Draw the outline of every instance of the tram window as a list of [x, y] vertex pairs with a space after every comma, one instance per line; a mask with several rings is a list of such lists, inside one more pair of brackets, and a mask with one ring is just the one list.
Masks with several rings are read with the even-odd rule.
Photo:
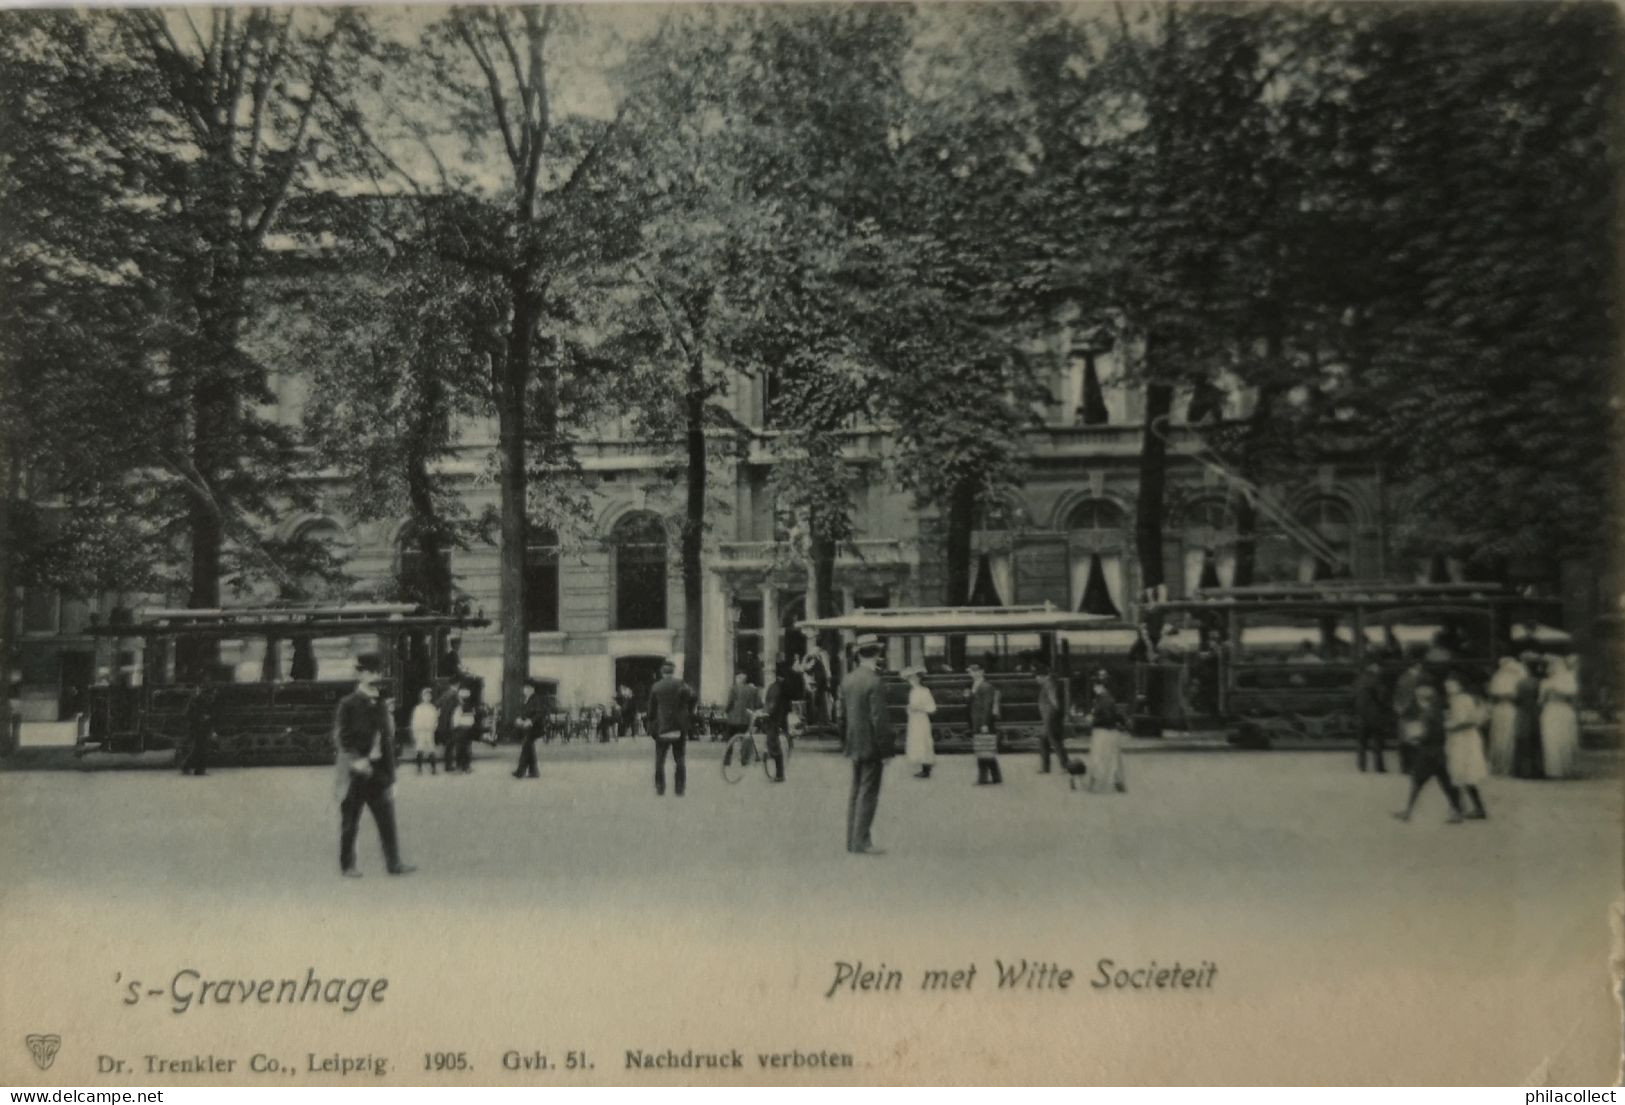
[[947, 650], [947, 637], [940, 635], [926, 635], [919, 639], [921, 652], [917, 661], [931, 673], [938, 674], [948, 671]]
[[1456, 659], [1488, 660], [1495, 650], [1491, 623], [1487, 615], [1472, 611], [1432, 609], [1388, 611], [1373, 619], [1366, 629], [1368, 647], [1379, 649], [1388, 657], [1426, 655], [1437, 661]]
[[1243, 662], [1268, 664], [1277, 663], [1317, 664], [1350, 662], [1355, 658], [1351, 620], [1348, 614], [1334, 611], [1320, 612], [1280, 612], [1260, 613], [1242, 622], [1237, 647], [1237, 659]]
[[975, 663], [981, 664], [985, 672], [991, 674], [1002, 671], [1004, 658], [1001, 642], [997, 635], [967, 635], [965, 639], [965, 648], [966, 664]]

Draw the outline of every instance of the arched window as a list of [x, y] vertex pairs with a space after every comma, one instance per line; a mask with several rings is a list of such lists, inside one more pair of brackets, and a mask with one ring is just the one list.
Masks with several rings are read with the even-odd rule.
[[1103, 499], [1089, 499], [1077, 504], [1068, 515], [1067, 529], [1102, 543], [1120, 540], [1123, 532], [1124, 512], [1113, 502]]
[[525, 626], [527, 632], [556, 632], [559, 628], [560, 587], [559, 582], [559, 541], [557, 531], [549, 528], [539, 528], [531, 531], [528, 538], [525, 561]]
[[289, 544], [292, 561], [292, 575], [301, 598], [308, 601], [323, 598], [333, 593], [339, 581], [338, 573], [350, 552], [349, 542], [340, 526], [331, 519], [322, 518], [307, 522], [296, 530]]
[[667, 623], [667, 540], [664, 526], [656, 516], [647, 512], [634, 512], [617, 521], [611, 535], [614, 563], [615, 629], [642, 629], [665, 628]]
[[1183, 579], [1185, 594], [1189, 595], [1198, 590], [1230, 586], [1234, 583], [1236, 560], [1235, 517], [1227, 501], [1219, 497], [1209, 496], [1188, 503], [1179, 513], [1177, 521], [1184, 546], [1184, 566]]
[[1182, 528], [1188, 531], [1203, 530], [1219, 533], [1234, 530], [1234, 515], [1225, 501], [1216, 497], [1206, 497], [1187, 504], [1180, 514], [1180, 523]]
[[1121, 617], [1124, 607], [1124, 561], [1122, 553], [1125, 512], [1116, 504], [1106, 499], [1089, 499], [1076, 504], [1068, 514], [1067, 527], [1071, 549], [1069, 608], [1080, 612]]

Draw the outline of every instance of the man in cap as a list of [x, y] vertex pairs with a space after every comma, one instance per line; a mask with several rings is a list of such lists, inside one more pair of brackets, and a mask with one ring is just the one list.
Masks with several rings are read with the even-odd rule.
[[341, 806], [340, 864], [344, 877], [361, 877], [356, 865], [355, 844], [363, 805], [370, 810], [378, 830], [390, 875], [405, 875], [416, 869], [400, 860], [393, 803], [393, 788], [395, 780], [395, 735], [387, 701], [381, 695], [382, 662], [376, 653], [364, 653], [356, 658], [357, 687], [339, 703], [335, 725], [336, 767], [345, 783]]
[[859, 666], [841, 683], [841, 698], [845, 723], [845, 756], [852, 761], [853, 774], [848, 809], [847, 850], [854, 854], [880, 854], [882, 850], [873, 846], [870, 831], [876, 812], [885, 761], [898, 753], [888, 717], [882, 682], [878, 670], [883, 645], [877, 637], [865, 634], [854, 643]]
[[665, 762], [669, 752], [675, 763], [675, 796], [684, 796], [686, 784], [686, 740], [692, 724], [692, 708], [696, 700], [694, 690], [675, 676], [675, 662], [666, 659], [661, 666], [661, 677], [651, 688], [648, 715], [656, 744], [655, 787], [658, 796], [665, 794]]
[[534, 680], [527, 679], [522, 688], [523, 699], [519, 716], [514, 723], [523, 740], [517, 767], [513, 774], [514, 778], [539, 778], [536, 741], [545, 728], [548, 708], [547, 698], [536, 693], [537, 687]]
[[1050, 773], [1052, 757], [1058, 758], [1063, 771], [1070, 773], [1071, 769], [1069, 756], [1065, 744], [1065, 731], [1066, 715], [1064, 698], [1059, 681], [1048, 662], [1040, 660], [1036, 666], [1036, 675], [1039, 686], [1039, 707], [1041, 720], [1040, 747], [1041, 760], [1040, 773]]

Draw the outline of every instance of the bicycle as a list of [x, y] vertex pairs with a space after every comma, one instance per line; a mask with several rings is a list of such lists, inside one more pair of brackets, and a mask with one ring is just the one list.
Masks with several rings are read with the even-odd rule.
[[[766, 734], [761, 727], [766, 715], [760, 712], [753, 715], [750, 723], [746, 730], [729, 738], [725, 746], [721, 769], [724, 780], [730, 784], [739, 782], [744, 776], [750, 757], [758, 759], [767, 778], [774, 779], [772, 758], [765, 752], [765, 744], [758, 742], [758, 732], [765, 742]], [[781, 736], [779, 743], [783, 757], [788, 762], [791, 750], [788, 741]]]

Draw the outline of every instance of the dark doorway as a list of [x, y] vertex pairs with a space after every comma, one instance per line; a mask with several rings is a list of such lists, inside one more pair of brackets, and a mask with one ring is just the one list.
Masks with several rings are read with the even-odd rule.
[[616, 691], [623, 686], [629, 688], [639, 711], [646, 710], [650, 691], [653, 685], [660, 677], [660, 667], [666, 658], [659, 656], [628, 656], [617, 658], [614, 662], [614, 674]]
[[94, 676], [95, 657], [92, 651], [65, 651], [60, 654], [60, 679], [59, 720], [71, 719], [88, 708], [89, 692]]
[[805, 633], [799, 628], [800, 622], [805, 619], [806, 605], [806, 597], [804, 593], [796, 592], [783, 597], [780, 604], [780, 638], [779, 651], [787, 660], [797, 660], [807, 652], [807, 641]]

